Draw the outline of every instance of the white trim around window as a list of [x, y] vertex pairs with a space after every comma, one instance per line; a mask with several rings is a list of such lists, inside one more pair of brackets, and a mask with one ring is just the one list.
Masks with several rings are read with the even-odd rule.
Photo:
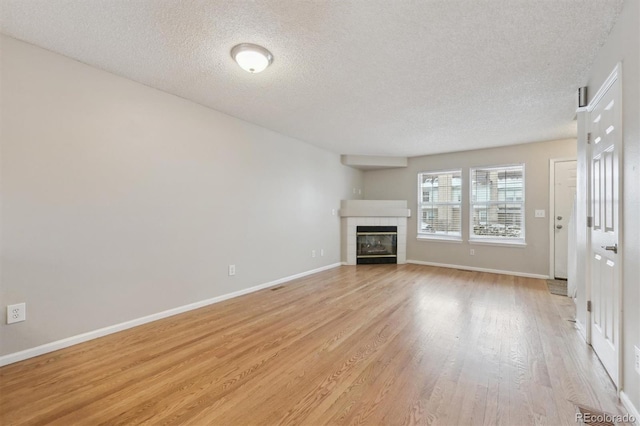
[[462, 241], [462, 169], [452, 169], [454, 170], [432, 171], [418, 173], [417, 198], [417, 239], [422, 240], [447, 241]]
[[469, 210], [469, 243], [498, 245], [525, 246], [525, 165], [521, 163], [501, 166], [475, 167], [470, 169]]

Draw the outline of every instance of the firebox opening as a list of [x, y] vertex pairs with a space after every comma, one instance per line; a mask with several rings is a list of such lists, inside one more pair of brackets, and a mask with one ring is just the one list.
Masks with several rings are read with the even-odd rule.
[[357, 247], [356, 258], [356, 264], [397, 264], [397, 226], [357, 226], [356, 243]]

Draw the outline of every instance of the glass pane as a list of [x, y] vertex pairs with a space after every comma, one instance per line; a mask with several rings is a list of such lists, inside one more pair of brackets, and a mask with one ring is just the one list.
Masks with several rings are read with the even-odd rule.
[[420, 192], [421, 204], [419, 214], [419, 232], [425, 234], [461, 236], [461, 223], [460, 206], [462, 194], [462, 181], [461, 170], [457, 171], [425, 173], [420, 174], [420, 179], [421, 185]]
[[522, 227], [522, 204], [504, 204], [474, 204], [472, 207], [472, 236], [507, 238], [523, 238]]
[[397, 255], [397, 248], [396, 235], [384, 234], [378, 235], [357, 235], [357, 256], [378, 256]]
[[498, 168], [476, 169], [472, 169], [472, 181], [471, 185], [472, 191], [472, 202], [498, 201], [524, 201], [524, 191], [523, 166], [511, 166], [513, 167]]
[[471, 169], [471, 193], [472, 202], [471, 213], [472, 223], [471, 236], [494, 238], [523, 238], [524, 172], [524, 166], [510, 166], [506, 167], [498, 167]]

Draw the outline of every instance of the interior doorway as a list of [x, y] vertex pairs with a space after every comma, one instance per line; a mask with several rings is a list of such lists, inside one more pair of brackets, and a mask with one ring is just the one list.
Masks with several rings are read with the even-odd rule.
[[571, 226], [575, 226], [575, 218], [571, 219], [577, 186], [577, 162], [575, 158], [550, 159], [550, 218], [549, 222], [550, 230], [550, 268], [549, 275], [551, 279], [557, 279], [566, 280], [569, 275], [569, 239]]
[[568, 274], [569, 244], [570, 226], [574, 226], [575, 218], [572, 218], [572, 211], [576, 193], [577, 181], [577, 160], [570, 160], [568, 161], [558, 161], [554, 163], [554, 202], [552, 212], [554, 231], [554, 278], [559, 279], [568, 279]]

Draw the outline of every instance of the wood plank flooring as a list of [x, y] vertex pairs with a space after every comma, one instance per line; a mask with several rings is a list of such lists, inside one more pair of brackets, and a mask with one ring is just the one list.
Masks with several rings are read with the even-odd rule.
[[303, 424], [373, 424], [576, 425], [574, 402], [614, 413], [621, 412], [612, 384], [592, 350], [581, 340], [573, 322], [572, 302], [568, 298], [550, 295], [543, 280], [413, 265], [365, 265], [340, 267], [245, 296], [166, 319], [1, 368], [0, 373], [0, 424], [21, 424], [190, 424], [194, 425]]

